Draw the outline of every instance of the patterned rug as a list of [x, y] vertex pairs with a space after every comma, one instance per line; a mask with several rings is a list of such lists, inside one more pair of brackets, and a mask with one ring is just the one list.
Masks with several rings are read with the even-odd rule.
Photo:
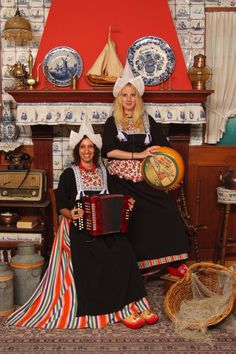
[[77, 354], [81, 353], [94, 354], [110, 354], [114, 353], [125, 354], [143, 354], [152, 353], [167, 354], [171, 353], [184, 354], [211, 354], [236, 353], [236, 331], [230, 331], [223, 328], [222, 324], [217, 326], [213, 327], [208, 331], [212, 339], [210, 346], [205, 342], [197, 342], [177, 336], [174, 332], [172, 323], [166, 316], [163, 309], [164, 292], [165, 292], [163, 281], [157, 280], [151, 280], [146, 283], [148, 293], [148, 297], [153, 309], [159, 313], [160, 319], [157, 324], [150, 326], [145, 326], [137, 330], [132, 330], [119, 323], [100, 330], [82, 329], [84, 330], [47, 330], [4, 327], [4, 319], [0, 319], [0, 354], [31, 354], [35, 353], [46, 354], [50, 353], [59, 354]]

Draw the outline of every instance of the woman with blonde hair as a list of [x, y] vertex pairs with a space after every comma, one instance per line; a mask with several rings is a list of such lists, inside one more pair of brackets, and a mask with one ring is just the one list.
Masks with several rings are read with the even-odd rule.
[[165, 191], [156, 190], [144, 181], [141, 171], [141, 161], [148, 156], [153, 156], [153, 151], [158, 149], [162, 146], [171, 146], [163, 133], [161, 126], [145, 111], [142, 96], [144, 92], [144, 84], [141, 76], [134, 77], [127, 63], [122, 78], [117, 79], [113, 89], [114, 103], [114, 115], [108, 118], [104, 126], [102, 156], [108, 159], [107, 165], [109, 190], [113, 193], [130, 194], [136, 201], [133, 212], [133, 216], [129, 225], [128, 236], [134, 250], [140, 269], [151, 271], [162, 264], [169, 264], [169, 271], [176, 275], [183, 276], [186, 270], [185, 266], [182, 262], [188, 257], [189, 245], [188, 238], [178, 208]]

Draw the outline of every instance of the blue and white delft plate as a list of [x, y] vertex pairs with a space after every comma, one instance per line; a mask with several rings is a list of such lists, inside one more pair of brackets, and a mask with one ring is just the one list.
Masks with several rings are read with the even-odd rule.
[[48, 52], [44, 59], [43, 64], [43, 68], [44, 74], [47, 80], [52, 83], [58, 86], [67, 86], [71, 85], [71, 78], [74, 76], [80, 77], [82, 73], [83, 67], [83, 63], [81, 58], [79, 54], [72, 48], [63, 46], [59, 46], [52, 49]]
[[167, 80], [170, 76], [173, 71], [175, 64], [175, 56], [172, 49], [166, 41], [161, 38], [153, 36], [147, 36], [139, 39], [134, 42], [128, 50], [127, 54], [127, 58], [131, 68], [135, 76], [141, 75], [143, 79], [146, 86], [152, 86], [157, 85]]

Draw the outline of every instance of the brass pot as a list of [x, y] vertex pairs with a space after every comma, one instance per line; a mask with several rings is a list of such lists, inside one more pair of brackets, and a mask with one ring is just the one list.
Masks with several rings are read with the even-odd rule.
[[227, 189], [229, 189], [236, 190], [236, 169], [230, 169], [228, 170], [222, 174], [221, 179], [223, 186]]
[[0, 224], [3, 225], [8, 226], [15, 225], [20, 218], [18, 214], [16, 213], [3, 213], [1, 214], [0, 215]]

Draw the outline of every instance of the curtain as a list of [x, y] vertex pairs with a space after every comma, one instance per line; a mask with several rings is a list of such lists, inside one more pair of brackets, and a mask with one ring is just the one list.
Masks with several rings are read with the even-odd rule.
[[208, 100], [206, 106], [207, 122], [205, 142], [209, 144], [216, 144], [222, 138], [227, 120], [231, 116], [236, 113], [236, 69], [235, 65], [236, 61], [236, 12], [232, 11], [233, 12], [206, 12], [206, 48], [207, 64], [211, 67], [213, 72], [212, 79], [212, 87], [215, 91]]

